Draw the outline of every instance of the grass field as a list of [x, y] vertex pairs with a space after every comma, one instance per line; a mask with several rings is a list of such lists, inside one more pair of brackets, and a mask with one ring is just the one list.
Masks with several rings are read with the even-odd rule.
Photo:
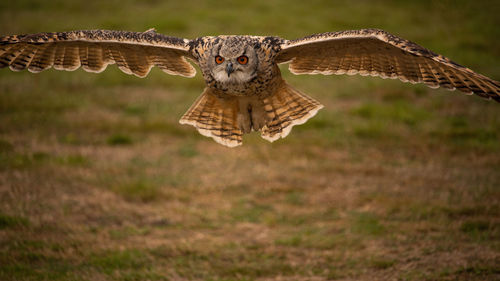
[[[111, 66], [101, 74], [49, 71], [37, 74], [0, 69], [0, 280], [405, 280], [500, 280], [500, 104], [455, 92], [375, 78], [347, 76], [293, 76], [283, 67], [283, 75], [293, 86], [321, 101], [326, 107], [305, 125], [295, 127], [287, 138], [270, 144], [255, 133], [245, 137], [243, 147], [228, 149], [198, 134], [194, 128], [178, 124], [178, 120], [200, 93], [205, 85], [199, 73], [194, 79], [169, 76], [156, 69], [145, 79], [128, 76]], [[500, 4], [496, 1], [251, 1], [245, 4], [234, 1], [96, 1], [47, 1], [0, 1], [0, 35], [95, 28], [144, 31], [154, 26], [160, 33], [187, 38], [220, 34], [278, 35], [290, 39], [321, 32], [376, 27], [416, 42], [496, 80], [500, 80]]]

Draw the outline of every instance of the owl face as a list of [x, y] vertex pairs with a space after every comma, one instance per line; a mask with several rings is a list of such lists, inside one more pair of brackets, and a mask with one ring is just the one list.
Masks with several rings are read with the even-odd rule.
[[258, 61], [254, 45], [252, 44], [245, 44], [245, 41], [237, 38], [230, 38], [213, 47], [209, 60], [210, 72], [216, 81], [226, 84], [241, 84], [249, 81], [257, 75]]

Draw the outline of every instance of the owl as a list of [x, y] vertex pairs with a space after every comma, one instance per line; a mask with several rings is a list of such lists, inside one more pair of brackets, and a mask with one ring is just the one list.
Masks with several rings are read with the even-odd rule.
[[457, 89], [468, 94], [473, 94], [500, 102], [500, 83], [473, 71], [414, 43], [377, 29], [366, 29], [316, 34], [294, 40], [288, 40], [273, 36], [207, 36], [189, 40], [158, 34], [153, 28], [145, 32], [135, 32], [100, 30], [93, 30], [6, 36], [0, 38], [0, 68], [8, 67], [16, 72], [25, 69], [36, 73], [49, 68], [71, 71], [81, 67], [86, 71], [100, 73], [110, 64], [116, 64], [123, 72], [144, 78], [154, 65], [169, 74], [193, 77], [197, 71], [189, 61], [198, 65], [207, 84], [201, 95], [181, 118], [179, 123], [193, 125], [201, 134], [212, 138], [217, 142], [229, 147], [241, 146], [243, 135], [255, 131], [260, 131], [262, 137], [271, 142], [287, 136], [294, 125], [302, 124], [315, 115], [324, 105], [291, 86], [282, 78], [278, 64], [288, 63], [290, 71], [295, 74], [360, 74], [400, 80], [404, 82], [423, 83], [432, 88], [443, 87], [450, 90]]

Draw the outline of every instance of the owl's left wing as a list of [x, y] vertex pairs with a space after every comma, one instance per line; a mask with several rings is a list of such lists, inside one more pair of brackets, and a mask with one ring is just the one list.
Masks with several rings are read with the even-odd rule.
[[357, 30], [318, 34], [295, 40], [284, 41], [281, 46], [281, 50], [276, 59], [277, 63], [290, 63], [289, 68], [293, 74], [338, 74], [379, 76], [383, 78], [399, 79], [404, 82], [423, 83], [430, 87], [435, 88], [441, 86], [450, 90], [457, 89], [466, 93], [479, 95], [484, 98], [490, 98], [500, 102], [500, 83], [460, 65], [441, 55], [437, 54], [414, 43], [387, 33], [381, 30], [373, 29]]
[[27, 68], [30, 72], [39, 72], [52, 67], [57, 70], [64, 70], [71, 71], [80, 67], [89, 72], [100, 72], [106, 69], [107, 65], [116, 63], [123, 72], [141, 77], [145, 77], [153, 66], [157, 66], [166, 73], [188, 77], [193, 77], [197, 71], [185, 58], [190, 57], [194, 59], [189, 51], [189, 40], [185, 39], [158, 34], [153, 30], [142, 32], [114, 31], [110, 30], [84, 30], [65, 32], [29, 34], [30, 35], [16, 35], [0, 37], [0, 68], [9, 66], [11, 70], [19, 71]]

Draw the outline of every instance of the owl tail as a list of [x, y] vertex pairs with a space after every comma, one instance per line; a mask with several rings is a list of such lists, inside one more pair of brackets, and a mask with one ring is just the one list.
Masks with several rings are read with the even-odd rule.
[[261, 136], [268, 141], [272, 142], [280, 138], [286, 137], [290, 132], [293, 126], [305, 123], [310, 118], [313, 116], [324, 106], [317, 101], [293, 88], [284, 81], [283, 80], [281, 85], [278, 89], [275, 94], [268, 97], [263, 100], [264, 105], [264, 109], [267, 119], [261, 130]]
[[202, 94], [181, 118], [179, 122], [182, 124], [186, 124], [194, 126], [202, 135], [213, 138], [216, 142], [229, 147], [234, 147], [242, 144], [242, 138], [243, 132], [239, 127], [237, 122], [238, 106], [237, 100], [233, 99], [225, 100], [217, 98], [215, 95], [211, 94], [209, 89], [207, 87]]
[[249, 97], [236, 97], [225, 99], [217, 98], [207, 87], [200, 97], [182, 117], [180, 123], [194, 126], [202, 135], [210, 137], [220, 144], [230, 147], [234, 147], [242, 144], [242, 134], [260, 130], [263, 138], [271, 142], [287, 136], [294, 125], [302, 124], [315, 115], [323, 106], [319, 102], [296, 90], [283, 81], [273, 94], [261, 100], [257, 96]]

